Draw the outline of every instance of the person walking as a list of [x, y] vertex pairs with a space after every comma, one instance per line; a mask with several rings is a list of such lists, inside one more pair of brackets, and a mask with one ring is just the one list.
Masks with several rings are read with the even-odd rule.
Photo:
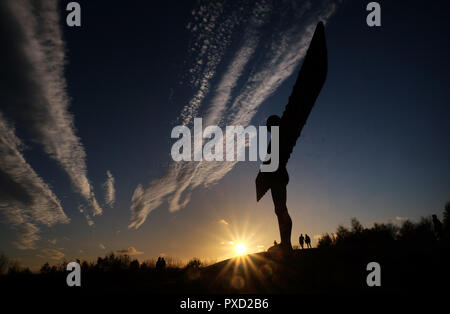
[[305, 235], [305, 242], [307, 246], [307, 248], [312, 248], [311, 244], [311, 240], [309, 236], [306, 234]]
[[303, 234], [300, 234], [299, 239], [299, 241], [301, 249], [304, 249], [304, 242], [305, 238], [304, 238]]

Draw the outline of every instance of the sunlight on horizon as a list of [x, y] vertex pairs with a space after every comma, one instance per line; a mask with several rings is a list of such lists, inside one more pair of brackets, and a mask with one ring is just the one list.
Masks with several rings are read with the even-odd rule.
[[248, 254], [252, 254], [263, 251], [269, 241], [262, 237], [265, 233], [265, 225], [261, 223], [254, 217], [252, 212], [239, 212], [238, 215], [232, 214], [225, 218], [220, 216], [215, 219], [219, 227], [204, 232], [212, 243], [211, 248], [217, 249], [218, 254], [216, 255], [218, 260], [226, 260], [231, 258], [240, 257]]
[[243, 243], [239, 243], [235, 246], [235, 250], [236, 252], [239, 256], [245, 254], [247, 250], [247, 249], [246, 245]]

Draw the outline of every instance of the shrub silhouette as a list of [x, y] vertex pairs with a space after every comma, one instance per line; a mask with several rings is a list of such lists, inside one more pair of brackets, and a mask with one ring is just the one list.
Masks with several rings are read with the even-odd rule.
[[198, 258], [194, 258], [190, 260], [185, 267], [187, 269], [197, 269], [201, 267], [202, 266], [202, 262]]
[[[305, 251], [297, 250], [285, 261], [274, 258], [267, 252], [258, 253], [254, 259], [248, 260], [252, 267], [244, 268], [245, 264], [230, 264], [230, 260], [220, 262], [207, 266], [206, 262], [194, 257], [185, 264], [179, 259], [165, 256], [166, 268], [163, 272], [155, 268], [156, 258], [145, 260], [141, 262], [127, 255], [108, 254], [93, 261], [76, 261], [81, 264], [82, 276], [82, 292], [96, 297], [99, 293], [117, 292], [124, 293], [232, 293], [236, 292], [249, 293], [269, 292], [274, 293], [300, 293], [344, 291], [365, 291], [365, 264], [374, 260], [384, 265], [383, 278], [391, 278], [391, 282], [384, 280], [383, 287], [389, 291], [403, 291], [422, 287], [430, 291], [437, 291], [439, 284], [450, 281], [448, 242], [450, 211], [450, 203], [446, 203], [444, 209], [442, 225], [444, 236], [437, 238], [432, 219], [425, 217], [416, 222], [407, 220], [399, 225], [390, 223], [376, 223], [370, 227], [363, 226], [356, 218], [352, 218], [349, 227], [339, 225], [335, 232], [323, 234], [318, 243], [318, 249]], [[0, 253], [0, 284], [20, 291], [26, 287], [32, 291], [63, 293], [67, 274], [66, 268], [67, 262], [63, 261], [55, 265], [44, 263], [37, 275]], [[245, 280], [245, 285], [237, 287], [235, 278]]]
[[[418, 246], [427, 246], [435, 244], [437, 241], [431, 218], [427, 217], [422, 217], [419, 222], [415, 223], [408, 220], [404, 221], [400, 227], [390, 223], [376, 223], [370, 228], [366, 228], [355, 218], [351, 218], [351, 229], [341, 225], [337, 228], [336, 233], [331, 235], [327, 233], [322, 235], [318, 242], [318, 248], [340, 247], [344, 246], [349, 247], [359, 246], [380, 247], [389, 247], [397, 243], [407, 247]], [[450, 203], [447, 202], [444, 213], [444, 223], [446, 220], [448, 225], [448, 213], [450, 210]], [[448, 235], [448, 228], [444, 224], [444, 228]]]
[[444, 238], [448, 240], [449, 239], [450, 231], [450, 202], [447, 202], [444, 208], [443, 219], [443, 226]]
[[0, 275], [2, 275], [6, 273], [8, 268], [9, 262], [10, 262], [8, 258], [4, 253], [0, 253]]

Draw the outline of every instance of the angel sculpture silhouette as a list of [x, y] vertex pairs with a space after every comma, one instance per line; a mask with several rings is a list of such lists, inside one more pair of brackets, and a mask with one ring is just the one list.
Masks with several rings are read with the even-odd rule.
[[[259, 201], [270, 188], [279, 226], [281, 242], [278, 246], [284, 251], [288, 252], [292, 251], [291, 239], [292, 221], [289, 215], [286, 204], [287, 194], [286, 188], [289, 181], [289, 178], [286, 166], [293, 149], [320, 92], [324, 84], [327, 74], [327, 52], [324, 27], [323, 22], [319, 22], [317, 25], [291, 95], [281, 118], [277, 115], [273, 115], [268, 118], [266, 124], [269, 130], [274, 126], [279, 126], [279, 168], [274, 172], [259, 172], [256, 181], [257, 202]], [[268, 148], [268, 153], [270, 153], [270, 142]], [[263, 163], [270, 163], [269, 159]]]

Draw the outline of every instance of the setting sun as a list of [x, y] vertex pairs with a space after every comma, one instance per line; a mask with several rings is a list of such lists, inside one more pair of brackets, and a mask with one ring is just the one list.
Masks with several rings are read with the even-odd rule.
[[235, 247], [236, 253], [239, 255], [243, 255], [246, 251], [246, 245], [242, 243], [238, 243]]

